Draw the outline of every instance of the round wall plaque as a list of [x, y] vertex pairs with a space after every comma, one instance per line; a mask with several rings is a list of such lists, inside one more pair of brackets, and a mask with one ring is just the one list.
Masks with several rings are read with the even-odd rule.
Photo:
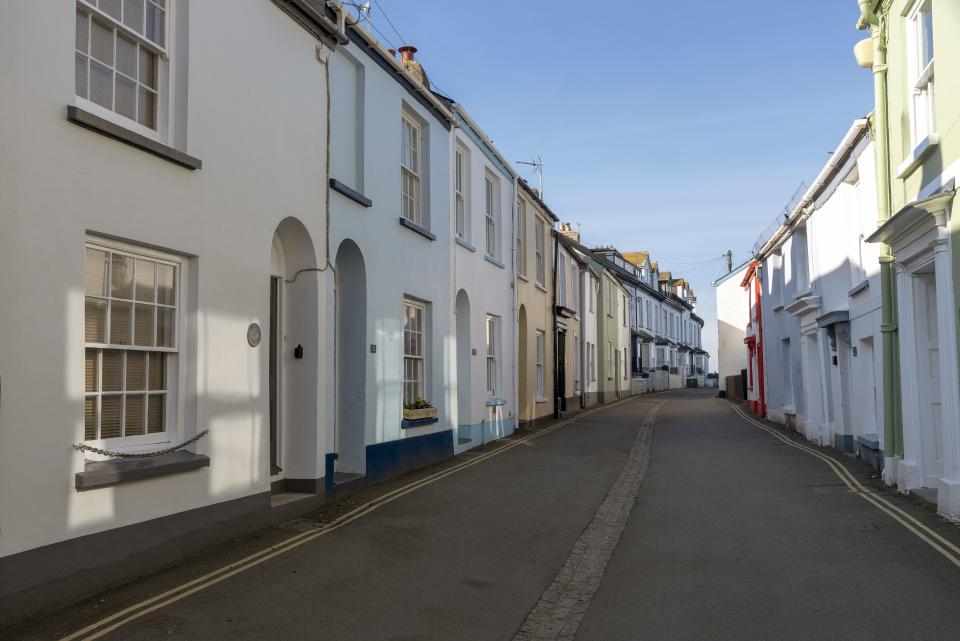
[[256, 323], [251, 323], [248, 328], [247, 337], [248, 344], [252, 347], [257, 347], [261, 341], [262, 333], [260, 325]]

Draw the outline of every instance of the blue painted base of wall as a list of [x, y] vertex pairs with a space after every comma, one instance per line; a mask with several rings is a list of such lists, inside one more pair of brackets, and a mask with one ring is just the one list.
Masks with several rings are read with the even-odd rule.
[[366, 446], [366, 483], [373, 483], [441, 461], [454, 455], [453, 430], [449, 429], [443, 431]]
[[854, 436], [850, 435], [834, 434], [834, 447], [844, 453], [854, 453]]

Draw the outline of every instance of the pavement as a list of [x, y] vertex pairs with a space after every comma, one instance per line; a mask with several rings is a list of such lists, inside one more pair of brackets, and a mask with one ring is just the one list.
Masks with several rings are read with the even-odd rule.
[[[746, 422], [706, 389], [642, 396], [596, 412], [487, 457], [502, 444], [378, 489], [379, 495], [420, 484], [337, 528], [328, 528], [334, 513], [321, 514], [247, 537], [174, 568], [97, 597], [0, 637], [6, 639], [57, 639], [91, 626], [73, 639], [140, 640], [158, 639], [209, 640], [318, 639], [395, 641], [536, 639], [619, 640], [960, 639], [960, 568], [894, 519], [850, 491], [825, 463]], [[960, 529], [897, 494], [879, 487], [866, 467], [825, 448], [873, 492], [948, 540], [960, 545]], [[276, 554], [232, 575], [219, 568], [271, 545], [281, 545]], [[214, 571], [219, 581], [198, 581], [193, 592], [180, 586]], [[472, 459], [475, 463], [444, 476], [432, 477]], [[103, 618], [129, 607], [136, 617]], [[292, 536], [303, 537], [296, 547], [281, 547]]]

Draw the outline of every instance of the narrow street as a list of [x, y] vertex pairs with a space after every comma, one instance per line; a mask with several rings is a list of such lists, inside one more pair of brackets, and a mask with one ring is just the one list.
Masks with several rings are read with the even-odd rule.
[[[826, 463], [743, 420], [711, 390], [685, 390], [639, 397], [591, 413], [401, 496], [338, 528], [244, 570], [151, 611], [169, 597], [143, 602], [184, 583], [215, 569], [182, 568], [142, 580], [109, 596], [96, 607], [74, 607], [26, 636], [31, 639], [59, 638], [95, 624], [75, 639], [221, 639], [452, 640], [569, 639], [605, 641], [644, 639], [951, 639], [960, 622], [960, 553], [955, 563], [845, 485]], [[957, 546], [960, 530], [896, 494], [877, 489], [878, 495]], [[310, 529], [310, 523], [299, 522], [265, 537], [271, 544]], [[844, 462], [859, 482], [875, 487], [859, 462]], [[96, 623], [129, 605], [131, 616]]]

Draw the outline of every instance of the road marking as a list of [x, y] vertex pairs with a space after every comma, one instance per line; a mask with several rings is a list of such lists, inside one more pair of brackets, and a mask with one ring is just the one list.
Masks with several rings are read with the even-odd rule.
[[862, 484], [838, 461], [817, 450], [792, 440], [750, 416], [734, 403], [727, 401], [728, 405], [744, 420], [768, 432], [786, 444], [816, 457], [826, 463], [831, 469], [847, 486], [851, 493], [859, 496], [878, 509], [885, 513], [942, 555], [960, 569], [960, 548], [923, 523]]
[[637, 433], [623, 468], [589, 523], [577, 539], [570, 554], [555, 577], [526, 618], [512, 641], [554, 640], [559, 641], [573, 641], [593, 598], [600, 586], [608, 563], [625, 527], [647, 469], [650, 453], [650, 441], [657, 414], [666, 401], [660, 401], [649, 409]]
[[292, 536], [286, 540], [212, 571], [204, 575], [137, 603], [93, 623], [65, 637], [60, 641], [74, 641], [81, 638], [85, 641], [93, 641], [149, 613], [169, 605], [273, 558], [290, 551], [333, 531], [403, 496], [460, 471], [478, 464], [592, 414], [614, 408], [632, 400], [642, 399], [661, 392], [656, 392], [632, 397], [587, 410], [573, 417], [519, 439], [500, 443], [495, 449], [386, 493], [365, 503], [342, 515], [321, 528], [306, 531]]

